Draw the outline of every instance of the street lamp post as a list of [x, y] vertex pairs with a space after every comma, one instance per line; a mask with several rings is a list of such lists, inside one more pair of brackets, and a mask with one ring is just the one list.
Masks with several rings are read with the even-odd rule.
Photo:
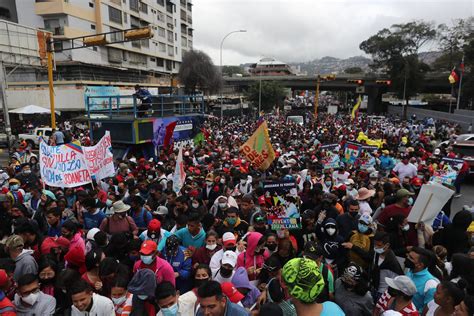
[[[248, 31], [244, 30], [236, 30], [231, 32], [230, 32], [224, 36], [221, 42], [220, 47], [220, 69], [222, 77], [223, 77], [223, 70], [222, 57], [223, 45], [226, 38], [232, 34], [237, 33], [244, 33]], [[221, 109], [220, 107], [221, 115], [221, 120], [223, 117], [223, 89], [221, 88]]]

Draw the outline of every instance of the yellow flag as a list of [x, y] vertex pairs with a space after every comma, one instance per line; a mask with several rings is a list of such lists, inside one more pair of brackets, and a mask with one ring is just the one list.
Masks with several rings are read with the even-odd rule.
[[361, 96], [359, 95], [358, 101], [354, 106], [351, 113], [351, 119], [355, 119], [357, 115], [359, 108], [361, 104], [362, 100]]
[[270, 142], [267, 123], [265, 120], [257, 129], [251, 137], [241, 146], [240, 150], [247, 159], [257, 168], [263, 171], [267, 169], [271, 164], [275, 158], [275, 153]]

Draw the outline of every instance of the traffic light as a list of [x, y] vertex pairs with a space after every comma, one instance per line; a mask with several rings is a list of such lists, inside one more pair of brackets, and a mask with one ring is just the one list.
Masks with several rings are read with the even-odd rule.
[[384, 85], [389, 86], [391, 85], [391, 80], [376, 80], [376, 84]]
[[84, 37], [83, 40], [84, 47], [85, 46], [97, 46], [106, 45], [107, 43], [106, 37], [104, 33], [100, 35]]
[[347, 80], [348, 83], [354, 83], [358, 85], [363, 85], [364, 81], [361, 79], [352, 79], [354, 80], [350, 79], [352, 80]]
[[134, 40], [145, 39], [153, 37], [153, 32], [151, 28], [152, 27], [145, 27], [143, 28], [133, 29], [126, 31], [125, 32], [124, 37], [126, 41], [130, 41]]
[[336, 75], [332, 74], [328, 75], [326, 75], [321, 77], [321, 79], [327, 81], [331, 81], [336, 80]]

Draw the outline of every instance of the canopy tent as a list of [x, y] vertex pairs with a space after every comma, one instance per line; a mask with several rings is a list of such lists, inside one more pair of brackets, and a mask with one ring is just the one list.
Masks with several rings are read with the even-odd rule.
[[[51, 113], [50, 109], [42, 107], [35, 105], [29, 105], [15, 109], [9, 111], [9, 113], [22, 114], [49, 114]], [[60, 115], [60, 113], [59, 111], [55, 111], [56, 114]]]

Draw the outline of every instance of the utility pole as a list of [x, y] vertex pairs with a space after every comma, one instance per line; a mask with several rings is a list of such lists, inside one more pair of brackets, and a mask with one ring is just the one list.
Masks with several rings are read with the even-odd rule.
[[9, 152], [10, 152], [11, 141], [11, 127], [9, 115], [8, 110], [7, 98], [6, 94], [7, 86], [7, 81], [5, 73], [5, 69], [4, 65], [2, 61], [0, 61], [0, 92], [2, 100], [3, 109], [3, 113], [5, 126], [5, 132], [7, 136], [7, 144]]
[[53, 77], [53, 47], [51, 38], [47, 38], [47, 57], [48, 75], [48, 79], [49, 93], [50, 101], [51, 123], [51, 128], [56, 129], [55, 108], [54, 88]]
[[316, 88], [316, 90], [314, 100], [314, 117], [315, 121], [317, 120], [318, 112], [319, 101], [320, 85], [321, 77], [319, 74], [317, 77]]

